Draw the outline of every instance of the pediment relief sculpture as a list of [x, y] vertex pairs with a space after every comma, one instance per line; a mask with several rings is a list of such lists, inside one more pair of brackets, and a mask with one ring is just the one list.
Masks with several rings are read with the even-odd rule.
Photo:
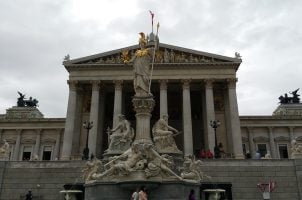
[[[155, 54], [155, 63], [205, 63], [222, 62], [226, 62], [226, 60], [224, 60], [204, 55], [199, 55], [194, 53], [181, 51], [180, 50], [170, 49], [172, 48], [159, 47]], [[133, 57], [139, 48], [132, 48], [131, 47], [124, 49], [120, 50], [116, 53], [109, 55], [100, 56], [96, 58], [93, 58], [87, 61], [88, 60], [76, 63], [79, 64], [124, 64], [125, 60], [126, 60]]]

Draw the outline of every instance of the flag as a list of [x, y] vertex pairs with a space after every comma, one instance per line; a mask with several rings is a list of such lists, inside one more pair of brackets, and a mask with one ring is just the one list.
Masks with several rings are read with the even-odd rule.
[[151, 16], [152, 22], [152, 28], [153, 26], [154, 13], [150, 10], [149, 11]]

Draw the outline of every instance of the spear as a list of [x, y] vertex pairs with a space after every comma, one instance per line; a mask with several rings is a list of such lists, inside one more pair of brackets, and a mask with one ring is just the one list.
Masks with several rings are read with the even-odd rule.
[[152, 79], [153, 69], [155, 58], [155, 53], [156, 49], [155, 47], [158, 45], [156, 45], [158, 41], [157, 42], [158, 37], [158, 33], [159, 27], [160, 26], [158, 21], [157, 26], [157, 27], [155, 39], [155, 44], [154, 48], [152, 62], [151, 67], [151, 71], [149, 83], [149, 94], [151, 94], [151, 83]]

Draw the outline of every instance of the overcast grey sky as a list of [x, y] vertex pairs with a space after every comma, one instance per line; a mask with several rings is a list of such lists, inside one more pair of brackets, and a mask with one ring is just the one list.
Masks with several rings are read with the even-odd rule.
[[81, 57], [131, 45], [137, 44], [138, 32], [151, 32], [149, 9], [155, 13], [155, 21], [160, 21], [160, 41], [165, 43], [227, 56], [233, 57], [235, 51], [241, 52], [243, 61], [237, 73], [238, 81], [237, 92], [240, 115], [271, 115], [278, 104], [278, 99], [280, 95], [298, 88], [302, 88], [302, 27], [301, 23], [302, 15], [302, 1], [298, 0], [249, 0], [241, 1], [235, 0], [131, 0], [9, 0], [0, 2], [0, 114], [4, 114], [6, 109], [15, 105], [18, 95], [16, 91], [20, 91], [39, 100], [39, 108], [46, 117], [65, 117], [67, 108], [68, 88], [66, 82], [68, 74], [62, 64], [63, 57], [68, 54], [73, 58]]

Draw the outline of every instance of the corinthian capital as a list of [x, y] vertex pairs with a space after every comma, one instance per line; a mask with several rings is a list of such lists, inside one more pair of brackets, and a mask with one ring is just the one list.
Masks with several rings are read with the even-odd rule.
[[69, 84], [69, 89], [72, 90], [76, 90], [78, 85], [78, 81], [76, 80], [67, 80], [68, 86]]
[[168, 80], [159, 80], [160, 86], [160, 90], [167, 90], [167, 86]]
[[115, 85], [115, 89], [118, 90], [122, 90], [123, 84], [123, 80], [114, 80], [113, 82]]
[[99, 90], [101, 85], [101, 81], [97, 80], [94, 80], [89, 82], [92, 84], [92, 91], [98, 91]]
[[214, 81], [215, 83], [215, 79], [205, 79], [204, 81], [206, 89], [207, 88], [212, 88], [213, 86]]
[[190, 84], [191, 80], [189, 79], [185, 79], [180, 81], [183, 83], [182, 87], [183, 85], [183, 89], [189, 89], [190, 88]]
[[239, 80], [236, 78], [228, 78], [230, 79], [226, 79], [226, 83], [227, 82], [229, 88], [236, 88], [236, 82]]

